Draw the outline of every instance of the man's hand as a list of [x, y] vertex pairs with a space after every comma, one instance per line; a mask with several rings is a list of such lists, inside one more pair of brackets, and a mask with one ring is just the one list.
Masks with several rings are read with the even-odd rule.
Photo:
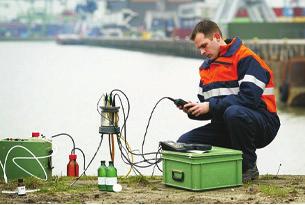
[[176, 106], [181, 110], [182, 110], [186, 113], [188, 113], [188, 109], [185, 108], [185, 105], [192, 103], [191, 101], [187, 101], [189, 102], [183, 106]]
[[183, 106], [183, 110], [187, 113], [193, 115], [197, 117], [203, 114], [205, 114], [209, 112], [209, 102], [198, 103], [194, 103], [191, 102], [187, 103], [187, 104]]

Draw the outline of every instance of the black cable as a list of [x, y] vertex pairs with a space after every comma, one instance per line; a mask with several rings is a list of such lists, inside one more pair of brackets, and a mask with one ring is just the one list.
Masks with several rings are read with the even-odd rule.
[[102, 95], [99, 99], [97, 103], [97, 111], [99, 114], [101, 116], [106, 119], [110, 122], [112, 121], [107, 117], [108, 116], [103, 115], [101, 111], [99, 109], [99, 105], [102, 98], [103, 97], [106, 95]]
[[[85, 167], [86, 161], [86, 160], [84, 152], [79, 148], [75, 148], [71, 150], [71, 154], [76, 151], [73, 150], [78, 150], [82, 153], [83, 157], [83, 170], [85, 170], [86, 166]], [[83, 174], [86, 175], [86, 173]]]
[[[120, 96], [116, 94], [115, 93], [115, 97], [117, 95], [118, 99], [119, 98], [122, 109], [124, 122], [123, 123], [122, 128], [120, 132], [122, 133], [124, 130], [125, 141], [127, 141], [127, 134], [126, 129], [127, 117], [125, 117], [125, 110], [121, 99]], [[141, 156], [142, 156], [141, 152], [140, 154], [138, 154], [133, 152], [127, 148], [128, 152], [134, 155]], [[148, 155], [155, 154], [155, 152], [150, 152], [152, 153], [145, 153], [144, 155]]]
[[[131, 164], [128, 154], [127, 156], [128, 157], [126, 157], [122, 148], [124, 148], [125, 151], [125, 148], [123, 147], [119, 137], [118, 138], [118, 142], [121, 153], [121, 158], [123, 159], [124, 163], [129, 164]], [[124, 128], [124, 132], [126, 133], [126, 119], [129, 117], [127, 116], [126, 118], [124, 108], [124, 107], [121, 99], [119, 95], [115, 93], [114, 98], [117, 96], [118, 96], [121, 103], [124, 116], [124, 125], [123, 125], [121, 130], [122, 132]], [[130, 111], [130, 106], [128, 101], [128, 108]], [[134, 171], [139, 173], [141, 174], [138, 170], [134, 170]], [[102, 118], [103, 117], [101, 113], [99, 111], [99, 115], [100, 114]], [[111, 97], [113, 92], [113, 90], [110, 94]], [[116, 127], [112, 124], [112, 125], [114, 128]], [[101, 97], [102, 98], [101, 96], [99, 100], [100, 102]], [[127, 97], [126, 94], [125, 97]], [[121, 134], [117, 135], [120, 136], [120, 135]], [[135, 169], [134, 166], [133, 168]], [[99, 103], [98, 101], [98, 105]], [[121, 92], [122, 94], [122, 91]], [[114, 100], [115, 102], [115, 99]], [[128, 113], [129, 115], [129, 112]]]
[[[142, 155], [144, 151], [144, 145], [146, 138], [146, 137], [150, 123], [152, 116], [157, 106], [162, 100], [170, 98], [168, 97], [162, 97], [161, 99], [157, 101], [157, 102], [153, 108], [153, 109], [150, 115], [145, 131], [142, 143]], [[145, 160], [145, 157], [144, 158]]]
[[[129, 153], [130, 153], [134, 155], [142, 156], [145, 155], [149, 155], [156, 154], [156, 152], [144, 153], [143, 152], [139, 154], [132, 152], [129, 149]], [[113, 91], [118, 91], [122, 93], [125, 97], [128, 103], [129, 108], [130, 107], [129, 100], [125, 93], [123, 91], [116, 89]], [[154, 109], [152, 112], [147, 126], [146, 129], [144, 137], [144, 141], [145, 141], [146, 133], [147, 135], [147, 130], [149, 126], [150, 122], [150, 120], [154, 111]], [[119, 95], [118, 96], [122, 107], [123, 113], [124, 115], [124, 107], [121, 99]], [[125, 119], [124, 117], [124, 122], [122, 128], [122, 130], [124, 126], [126, 129], [126, 123], [128, 116]], [[157, 102], [157, 103], [154, 108], [155, 110], [155, 108], [159, 102], [160, 101], [166, 98], [170, 98], [169, 97], [165, 97], [161, 99]], [[127, 136], [125, 132], [125, 138], [127, 142]], [[129, 109], [128, 112], [129, 114]]]
[[59, 133], [61, 134], [58, 134], [51, 136], [51, 138], [55, 138], [59, 136], [67, 136], [72, 140], [73, 146], [73, 150], [75, 150], [75, 144], [74, 140], [72, 136], [66, 133]]
[[127, 109], [128, 111], [126, 117], [126, 121], [128, 119], [130, 110], [130, 105], [129, 100], [127, 96], [124, 92], [119, 89], [116, 89], [112, 90], [110, 94], [112, 95], [113, 92], [119, 92], [123, 94], [127, 101], [128, 108]]
[[[115, 94], [113, 98], [115, 100], [116, 97], [118, 97], [120, 101], [121, 106], [123, 114], [123, 117], [124, 121], [122, 126], [121, 129], [120, 133], [122, 133], [124, 131], [125, 142], [127, 142], [126, 138], [127, 134], [127, 130], [126, 127], [127, 121], [125, 113], [125, 109], [122, 102], [121, 97], [117, 94]], [[125, 160], [122, 155], [124, 154], [121, 149], [123, 147], [121, 141], [120, 142], [121, 136], [121, 134], [119, 134], [117, 138], [119, 147], [121, 152], [121, 158], [122, 158], [124, 162], [125, 163], [127, 164]], [[127, 152], [127, 157], [129, 163], [130, 161], [130, 159], [128, 154]], [[126, 147], [128, 150], [127, 144]]]
[[[138, 166], [135, 166], [133, 162], [130, 161], [128, 154], [127, 153], [127, 158], [122, 149], [122, 147], [124, 148], [122, 145], [120, 140], [118, 140], [119, 148], [121, 152], [121, 157], [125, 163], [131, 166], [131, 167], [134, 171], [135, 173], [139, 173], [142, 177], [142, 173], [136, 168]], [[127, 160], [127, 162], [125, 161], [124, 160]], [[118, 137], [119, 139], [119, 136]]]
[[101, 115], [101, 112], [99, 110], [99, 104], [100, 102], [103, 97], [104, 96], [106, 95], [102, 95], [99, 99], [97, 103], [97, 110], [100, 115]]
[[[159, 144], [159, 149], [156, 155], [156, 161], [157, 159], [161, 160], [161, 157], [158, 158], [158, 154], [161, 155], [161, 152], [162, 148]], [[156, 164], [157, 167], [160, 172], [163, 172], [161, 168], [160, 168], [158, 164]]]
[[[115, 90], [112, 90], [109, 96], [112, 96], [113, 92], [119, 92], [123, 94], [127, 100], [128, 106], [128, 111], [127, 116], [125, 116], [125, 112], [123, 104], [120, 96], [117, 94], [116, 93], [113, 98], [114, 102], [115, 100], [116, 95], [119, 99], [121, 103], [123, 113], [124, 117], [124, 123], [121, 129], [121, 133], [122, 132], [124, 128], [125, 137], [126, 135], [126, 122], [128, 118], [130, 110], [130, 106], [128, 98], [123, 91], [122, 91], [118, 89], [113, 89]], [[123, 146], [120, 140], [120, 135], [119, 133], [118, 142], [119, 148], [121, 152], [121, 157], [126, 164], [132, 164], [130, 161], [128, 154], [127, 153], [127, 158], [122, 148], [126, 151], [126, 150]], [[100, 102], [104, 95], [102, 95], [99, 99], [97, 103], [97, 110], [101, 117], [107, 118], [110, 121], [108, 122], [112, 122], [105, 116], [101, 114], [103, 113], [99, 111], [99, 106]], [[110, 155], [112, 151], [111, 150], [110, 140], [109, 138], [109, 141]], [[138, 170], [134, 170], [137, 172], [141, 174]], [[115, 128], [115, 127], [113, 124], [112, 126]], [[133, 166], [131, 167], [134, 169], [135, 169]]]
[[[140, 168], [145, 168], [150, 166], [144, 166], [136, 165], [143, 162], [146, 162], [144, 161], [143, 161], [135, 163], [131, 162], [131, 159], [130, 161], [129, 156], [128, 153], [130, 153], [130, 154], [138, 156], [142, 156], [142, 154], [138, 154], [133, 152], [126, 146], [126, 148], [122, 146], [122, 143], [120, 142], [120, 138], [118, 138], [118, 142], [121, 153], [121, 157], [125, 163], [129, 165], [133, 168], [137, 167]], [[113, 95], [115, 96], [117, 95], [120, 101], [122, 107], [124, 123], [123, 124], [121, 132], [122, 134], [123, 128], [126, 134], [126, 123], [127, 117], [125, 117], [124, 104], [123, 106], [122, 100], [118, 94]], [[129, 101], [128, 97], [125, 95], [127, 101]], [[127, 141], [126, 137], [127, 135], [125, 134], [125, 141]], [[145, 153], [148, 154], [156, 154], [154, 153]], [[126, 155], [124, 154], [123, 149], [126, 153]], [[139, 172], [138, 169], [137, 172]], [[127, 155], [127, 157], [125, 156]]]
[[76, 180], [69, 185], [72, 186], [82, 177], [89, 167], [93, 161], [97, 154], [101, 146], [103, 139], [103, 133], [101, 136], [101, 139], [97, 149], [95, 153], [91, 159], [89, 163], [86, 168], [79, 177], [75, 179]]
[[[145, 155], [156, 154], [157, 157], [158, 153], [159, 152], [145, 153], [144, 152], [144, 146], [145, 140], [150, 122], [153, 113], [158, 104], [164, 99], [169, 99], [169, 97], [163, 97], [157, 102], [152, 111], [147, 125], [143, 139], [142, 148], [142, 152], [141, 154], [137, 154], [131, 151], [127, 148], [127, 149], [131, 154], [136, 155], [142, 156], [144, 160], [140, 162], [134, 163], [132, 164], [135, 165], [139, 163], [144, 162], [145, 162], [149, 164], [148, 166], [138, 166], [139, 167], [149, 167], [151, 165], [153, 165], [160, 162], [162, 160], [159, 160], [156, 158], [155, 162], [151, 162], [149, 161], [153, 159], [147, 159], [146, 160]], [[121, 92], [125, 97], [129, 106], [129, 100], [125, 93], [123, 91], [116, 89], [114, 90]], [[124, 117], [124, 123], [122, 127], [122, 130], [125, 127], [127, 118]], [[122, 111], [124, 106], [123, 106], [121, 98], [120, 98], [118, 94], [118, 96], [122, 107]], [[130, 161], [128, 161], [128, 164], [130, 164]], [[126, 134], [125, 136], [125, 141], [126, 139]]]
[[[159, 100], [157, 102], [153, 108], [148, 121], [143, 138], [141, 149], [141, 153], [135, 153], [134, 151], [130, 150], [128, 146], [127, 145], [127, 131], [126, 126], [130, 111], [130, 105], [129, 100], [127, 96], [122, 90], [118, 89], [115, 89], [110, 92], [109, 96], [113, 96], [113, 100], [115, 101], [115, 98], [118, 98], [120, 102], [123, 114], [123, 124], [120, 131], [117, 135], [118, 146], [120, 150], [122, 159], [126, 164], [130, 165], [133, 170], [141, 175], [142, 175], [140, 171], [136, 168], [146, 168], [151, 166], [155, 166], [154, 169], [155, 169], [156, 165], [158, 169], [162, 172], [162, 171], [158, 165], [158, 163], [162, 161], [162, 159], [158, 156], [160, 155], [161, 147], [159, 147], [157, 152], [154, 152], [144, 153], [144, 146], [146, 139], [146, 138], [152, 117], [153, 114], [157, 106], [162, 100], [167, 99], [168, 99], [172, 101], [175, 99], [168, 97], [163, 97]], [[140, 156], [144, 159], [142, 161], [132, 162], [131, 161], [128, 153], [129, 153], [135, 156]], [[119, 93], [123, 95], [125, 97], [127, 104], [127, 114], [125, 113], [125, 109], [123, 103], [123, 102], [119, 94]], [[121, 133], [124, 133], [125, 141], [125, 147], [121, 141]], [[155, 155], [155, 157], [153, 158], [147, 158], [144, 156], [148, 156], [151, 155]], [[98, 100], [97, 106], [98, 107], [100, 101], [104, 95]], [[102, 114], [97, 107], [98, 113], [102, 116]], [[142, 163], [146, 163], [148, 165], [142, 165]], [[114, 125], [111, 126], [115, 127]]]
[[117, 94], [115, 94], [113, 98], [114, 100], [116, 96], [117, 97], [118, 97], [120, 102], [123, 114], [123, 117], [124, 121], [122, 126], [121, 129], [120, 133], [122, 133], [123, 130], [124, 132], [125, 140], [127, 135], [127, 131], [126, 129], [128, 116], [126, 117], [125, 113], [125, 109], [123, 105], [123, 103], [121, 97]]

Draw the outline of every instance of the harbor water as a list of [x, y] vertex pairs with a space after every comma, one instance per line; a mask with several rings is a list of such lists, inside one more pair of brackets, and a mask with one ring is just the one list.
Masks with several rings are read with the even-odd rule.
[[[47, 136], [51, 136], [59, 133], [67, 133], [74, 137], [77, 147], [83, 149], [88, 163], [97, 148], [100, 138], [98, 130], [100, 125], [100, 117], [96, 109], [97, 102], [101, 95], [116, 88], [123, 90], [129, 98], [131, 107], [130, 114], [127, 124], [127, 140], [133, 150], [140, 150], [146, 125], [150, 114], [156, 102], [164, 96], [178, 97], [186, 100], [197, 101], [196, 95], [198, 88], [198, 68], [201, 64], [201, 60], [115, 49], [83, 46], [62, 46], [52, 42], [0, 42], [0, 57], [1, 61], [0, 74], [0, 140], [8, 137], [17, 138], [29, 138], [34, 130]], [[257, 151], [258, 157], [257, 163], [261, 174], [291, 174], [296, 175], [305, 174], [305, 158], [303, 157], [305, 148], [305, 135], [303, 131], [305, 122], [305, 109], [279, 108], [279, 114], [282, 125], [275, 140], [267, 147]], [[148, 152], [157, 151], [159, 141], [170, 140], [176, 141], [180, 135], [191, 129], [202, 125], [207, 122], [189, 120], [185, 114], [176, 108], [174, 104], [169, 101], [164, 100], [157, 107], [152, 118], [146, 139], [144, 150]], [[69, 138], [59, 137], [53, 140], [53, 147], [55, 151], [53, 159], [53, 175], [66, 175], [66, 166], [69, 160], [68, 155], [73, 147]], [[87, 172], [88, 175], [96, 175], [101, 160], [109, 161], [108, 140], [105, 136], [101, 148]], [[118, 169], [118, 175], [125, 175], [130, 168], [123, 163], [118, 149], [116, 147], [115, 158], [115, 165]], [[139, 170], [144, 174], [149, 176], [152, 172], [152, 168]], [[82, 172], [82, 156], [78, 153], [78, 162]], [[160, 175], [159, 171], [154, 172]]]

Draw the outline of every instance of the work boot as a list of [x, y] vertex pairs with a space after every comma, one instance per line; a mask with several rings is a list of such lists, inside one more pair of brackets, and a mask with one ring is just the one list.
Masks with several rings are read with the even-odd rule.
[[259, 175], [259, 172], [257, 168], [256, 163], [254, 167], [249, 169], [244, 172], [243, 171], [242, 177], [243, 183], [244, 183], [248, 182], [252, 180], [258, 179]]

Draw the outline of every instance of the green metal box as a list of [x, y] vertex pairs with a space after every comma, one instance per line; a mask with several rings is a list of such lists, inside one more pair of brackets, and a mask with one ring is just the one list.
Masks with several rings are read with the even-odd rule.
[[0, 140], [0, 179], [9, 180], [27, 177], [32, 176], [40, 179], [45, 180], [49, 179], [52, 175], [52, 163], [51, 159], [52, 149], [52, 143], [47, 140], [36, 138], [31, 138], [29, 139], [6, 139]]
[[208, 153], [186, 153], [167, 151], [162, 151], [163, 167], [163, 183], [167, 185], [186, 189], [196, 191], [206, 190], [218, 188], [238, 186], [242, 184], [242, 152], [235, 150], [217, 147], [213, 147]]

